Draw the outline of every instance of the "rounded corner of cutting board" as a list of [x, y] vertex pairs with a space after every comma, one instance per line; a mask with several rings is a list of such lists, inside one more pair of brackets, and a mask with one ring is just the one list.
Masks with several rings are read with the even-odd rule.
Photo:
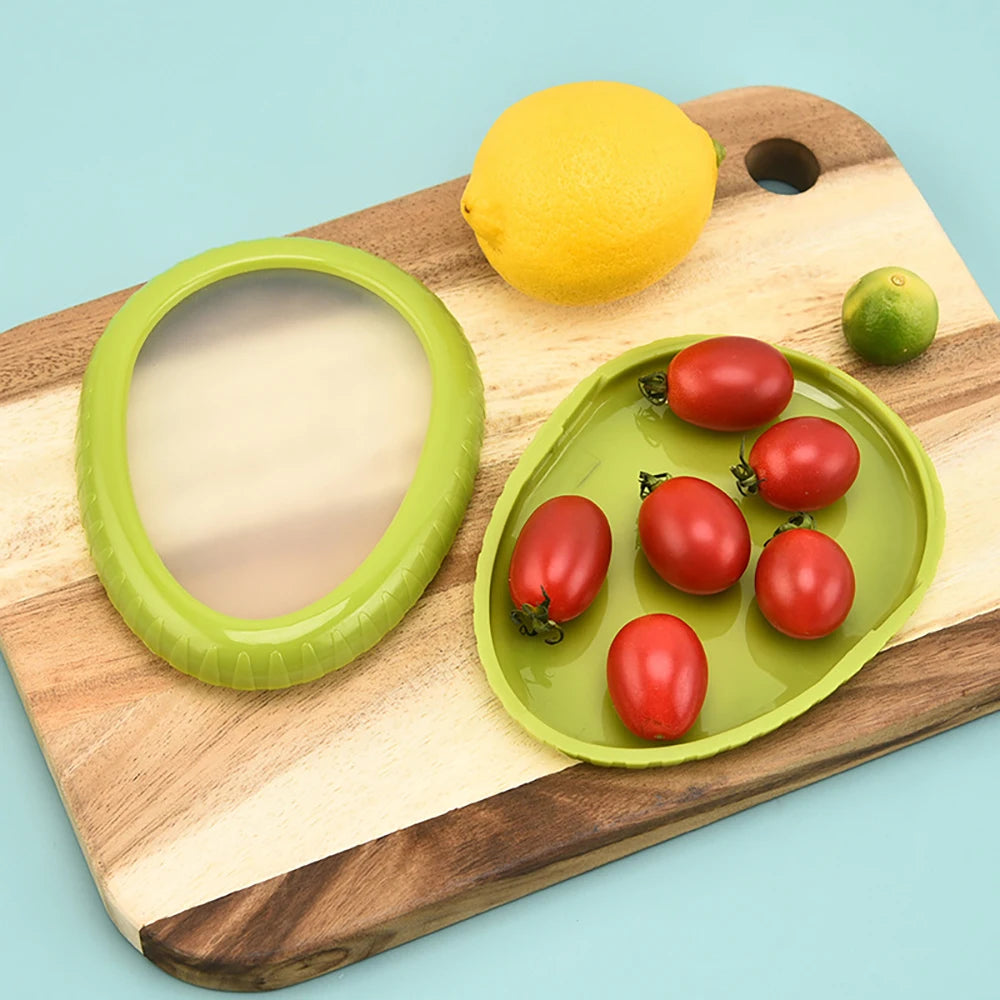
[[144, 926], [140, 932], [140, 950], [143, 956], [162, 971], [181, 981], [198, 987], [235, 992], [262, 991], [292, 984], [279, 982], [267, 985], [267, 974], [264, 968], [250, 965], [244, 961], [225, 960], [211, 954], [208, 948], [194, 950], [178, 944], [170, 930], [160, 927], [167, 920]]
[[[684, 107], [694, 119], [729, 148], [727, 132], [737, 132], [740, 138], [729, 151], [741, 160], [749, 145], [766, 139], [788, 138], [804, 143], [816, 156], [822, 170], [834, 169], [854, 159], [865, 161], [887, 158], [897, 159], [895, 153], [884, 136], [860, 114], [837, 102], [808, 91], [777, 85], [752, 85], [718, 91], [686, 103]], [[747, 135], [752, 134], [753, 138], [748, 144]]]
[[[254, 892], [254, 886], [223, 898], [197, 906], [175, 916], [156, 920], [142, 927], [139, 933], [139, 949], [144, 957], [172, 977], [194, 986], [229, 992], [266, 992], [294, 985], [339, 969], [384, 948], [370, 941], [336, 940], [320, 932], [321, 940], [306, 945], [299, 941], [292, 943], [283, 931], [271, 936], [259, 920], [256, 907], [251, 905], [244, 925], [228, 908], [234, 902], [238, 910]], [[293, 927], [309, 913], [305, 906], [296, 913], [290, 922]]]
[[685, 106], [697, 107], [718, 103], [739, 103], [749, 110], [771, 107], [770, 117], [779, 117], [790, 125], [794, 123], [794, 116], [797, 112], [805, 117], [813, 115], [819, 109], [838, 117], [862, 124], [873, 132], [878, 132], [866, 119], [843, 104], [811, 91], [779, 85], [767, 84], [755, 84], [741, 87], [724, 89], [687, 102]]

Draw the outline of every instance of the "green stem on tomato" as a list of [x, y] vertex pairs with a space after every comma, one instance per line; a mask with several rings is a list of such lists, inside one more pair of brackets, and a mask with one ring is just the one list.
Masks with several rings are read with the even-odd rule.
[[640, 499], [644, 499], [658, 487], [671, 478], [671, 473], [651, 474], [641, 470], [639, 474], [640, 494]]
[[739, 452], [739, 462], [730, 468], [731, 473], [735, 476], [738, 490], [742, 496], [753, 496], [759, 492], [759, 485], [762, 480], [758, 477], [754, 469], [749, 464], [745, 456], [745, 434], [741, 441]]
[[564, 632], [560, 625], [549, 618], [549, 609], [551, 600], [544, 587], [540, 589], [544, 600], [539, 605], [522, 604], [520, 609], [511, 610], [511, 618], [519, 627], [520, 634], [528, 636], [534, 636], [542, 634], [549, 634], [544, 640], [546, 644], [555, 645], [562, 641]]
[[782, 533], [790, 530], [799, 529], [816, 530], [816, 519], [810, 514], [806, 512], [797, 512], [789, 517], [787, 521], [780, 525], [773, 533], [770, 539], [764, 543], [765, 547], [772, 540]]
[[655, 405], [664, 405], [667, 401], [667, 373], [663, 371], [656, 371], [638, 378], [638, 384], [640, 391], [645, 398]]

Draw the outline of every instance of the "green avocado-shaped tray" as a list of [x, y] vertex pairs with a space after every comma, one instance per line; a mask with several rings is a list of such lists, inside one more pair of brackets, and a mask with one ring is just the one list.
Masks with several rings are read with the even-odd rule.
[[[845, 497], [815, 514], [818, 528], [836, 539], [853, 562], [857, 583], [856, 599], [846, 622], [827, 638], [801, 642], [778, 633], [764, 620], [753, 597], [754, 570], [763, 545], [787, 516], [758, 497], [740, 498], [730, 468], [737, 460], [742, 435], [702, 430], [647, 402], [636, 389], [639, 375], [665, 368], [674, 354], [701, 336], [657, 341], [612, 359], [574, 389], [535, 436], [507, 482], [488, 526], [477, 568], [474, 615], [479, 652], [490, 684], [509, 714], [538, 739], [571, 756], [607, 766], [642, 767], [673, 764], [714, 755], [772, 731], [824, 699], [871, 660], [914, 611], [930, 583], [942, 551], [945, 519], [942, 492], [930, 459], [908, 426], [867, 388], [837, 368], [796, 351], [784, 350], [795, 374], [795, 394], [780, 418], [818, 414], [840, 423], [853, 435], [862, 456], [859, 476]], [[565, 639], [555, 646], [521, 634], [511, 619], [508, 572], [514, 542], [528, 515], [544, 501], [568, 492], [589, 497], [604, 510], [612, 526], [613, 550], [606, 582], [588, 611], [565, 626]], [[639, 471], [700, 476], [734, 497], [747, 519], [753, 543], [751, 562], [739, 582], [723, 593], [709, 597], [686, 595], [662, 581], [649, 565], [638, 544]], [[690, 624], [705, 645], [709, 667], [708, 694], [695, 725], [679, 740], [668, 743], [643, 741], [624, 728], [611, 703], [606, 686], [606, 655], [614, 635], [629, 620], [656, 611], [674, 614]], [[748, 446], [767, 425], [746, 435]]]

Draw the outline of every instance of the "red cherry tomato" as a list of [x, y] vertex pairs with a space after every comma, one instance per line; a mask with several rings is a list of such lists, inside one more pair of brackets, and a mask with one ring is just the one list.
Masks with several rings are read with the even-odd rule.
[[671, 477], [665, 480], [643, 473], [640, 477], [644, 499], [639, 511], [638, 524], [640, 544], [653, 569], [667, 582], [684, 592], [701, 595], [718, 593], [735, 583], [747, 567], [751, 552], [751, 541], [747, 524], [737, 504], [719, 488], [704, 480], [686, 476]]
[[618, 632], [610, 646], [607, 663], [607, 683], [612, 703], [625, 726], [638, 737], [651, 740], [676, 739], [690, 729], [701, 709], [706, 695], [708, 680], [707, 660], [703, 646], [694, 631], [681, 619], [669, 614], [649, 614], [629, 622]]
[[745, 431], [759, 426], [776, 418], [790, 401], [794, 386], [794, 376], [787, 358], [771, 345], [750, 337], [723, 336], [708, 338], [686, 347], [673, 357], [666, 372], [654, 372], [639, 379], [640, 390], [654, 403], [666, 402], [673, 413], [686, 422], [705, 428], [721, 431]]
[[800, 639], [813, 639], [828, 635], [841, 625], [848, 615], [855, 596], [855, 576], [849, 559], [841, 547], [831, 537], [807, 526], [782, 531], [767, 543], [758, 561], [755, 576], [755, 590], [759, 608], [771, 625], [786, 635]]
[[788, 511], [814, 511], [829, 505], [844, 495], [856, 479], [860, 463], [859, 449], [850, 434], [837, 423], [821, 417], [803, 416], [781, 421], [764, 432], [753, 445], [748, 460], [742, 459], [732, 470], [737, 479], [738, 488], [743, 495], [759, 494], [763, 499], [776, 508]]
[[564, 495], [545, 501], [529, 517], [516, 540], [509, 571], [509, 591], [516, 608], [511, 615], [525, 635], [545, 633], [550, 644], [562, 639], [562, 630], [557, 626], [578, 616], [590, 606], [604, 582], [611, 557], [612, 537], [607, 517], [593, 501], [578, 495]]

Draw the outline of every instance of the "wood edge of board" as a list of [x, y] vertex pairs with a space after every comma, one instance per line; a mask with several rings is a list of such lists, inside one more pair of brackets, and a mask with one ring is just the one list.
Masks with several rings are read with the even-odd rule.
[[[985, 657], [997, 658], [1000, 647], [1000, 609], [881, 652], [858, 676], [799, 719], [760, 739], [708, 761], [637, 771], [599, 767], [582, 763], [144, 926], [138, 932], [144, 956], [168, 973], [194, 985], [233, 991], [272, 990], [324, 974], [588, 870], [1000, 709], [1000, 682], [977, 669]], [[924, 688], [920, 711], [911, 717], [886, 698], [884, 711], [873, 693], [897, 690], [901, 684]], [[722, 779], [708, 783], [706, 768], [724, 761]], [[812, 742], [818, 731], [822, 738], [819, 750]]]

